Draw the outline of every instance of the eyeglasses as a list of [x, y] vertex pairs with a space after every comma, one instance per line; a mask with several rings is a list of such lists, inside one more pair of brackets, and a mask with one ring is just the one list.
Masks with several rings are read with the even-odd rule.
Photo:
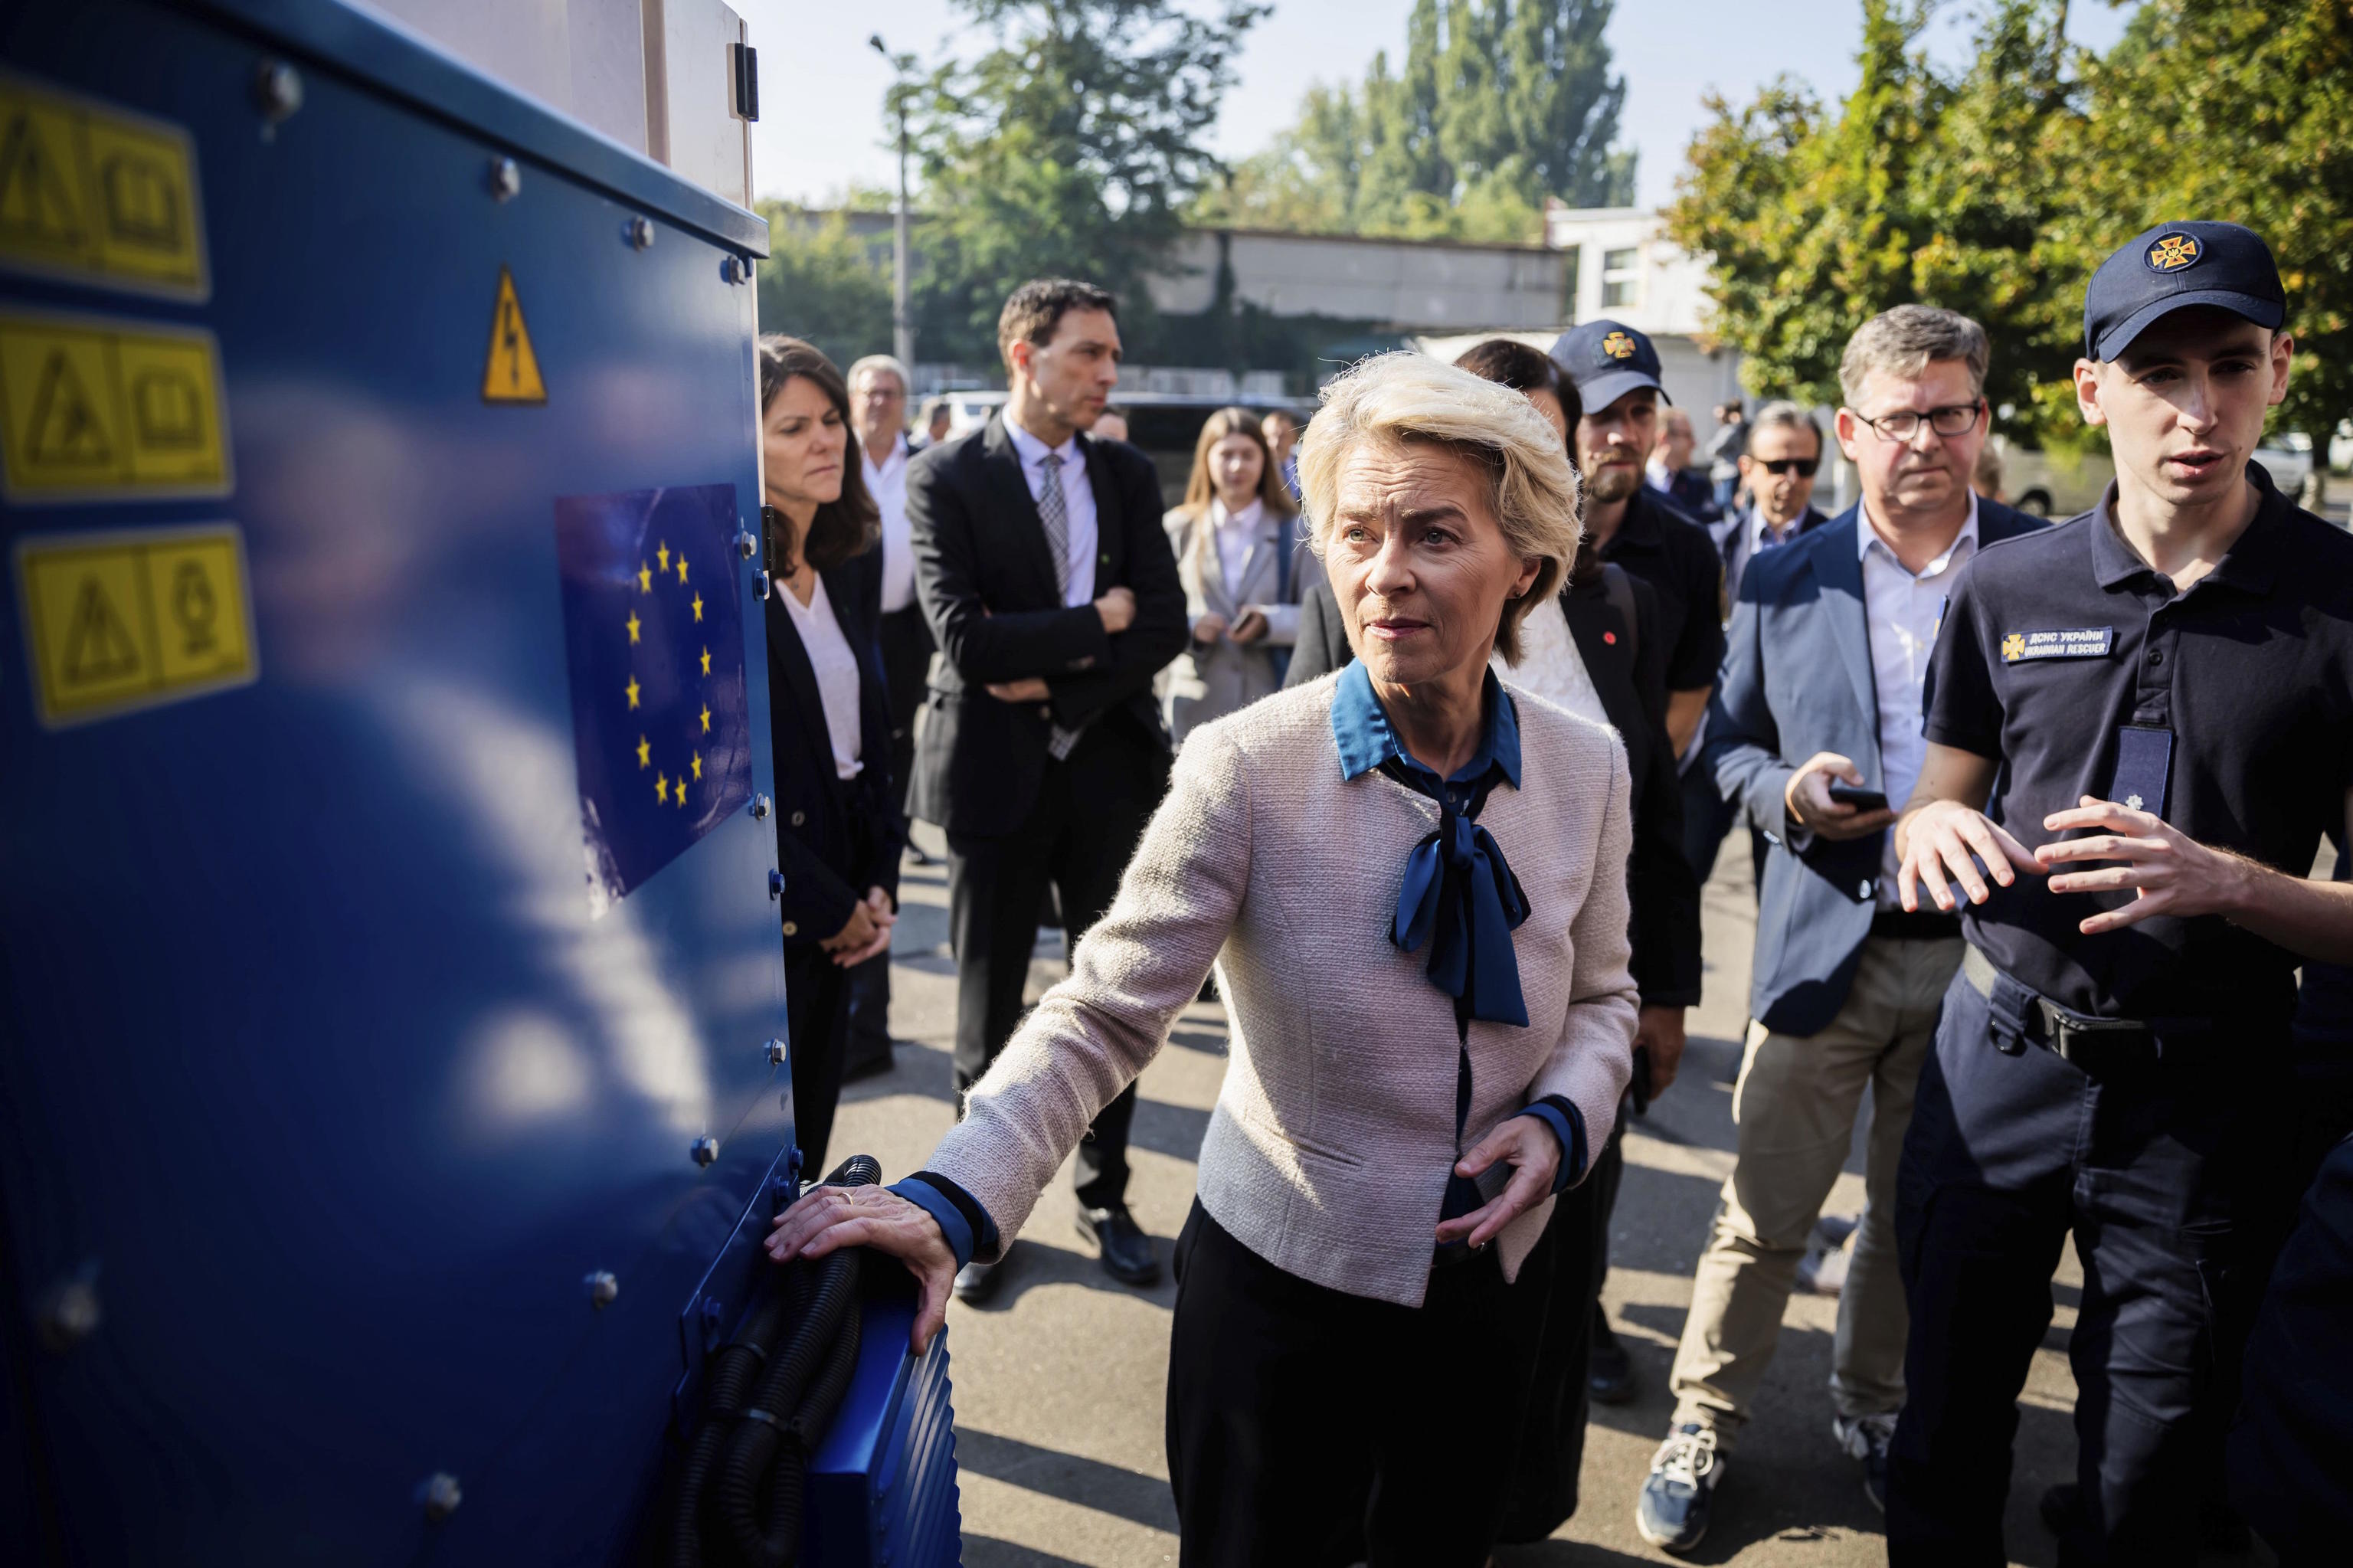
[[1940, 407], [1926, 411], [1899, 409], [1874, 418], [1856, 413], [1855, 418], [1884, 439], [1897, 442], [1908, 442], [1915, 439], [1924, 422], [1940, 438], [1957, 437], [1972, 429], [1986, 408], [1982, 398], [1966, 404]]
[[1757, 467], [1773, 475], [1783, 476], [1793, 474], [1799, 477], [1812, 478], [1818, 471], [1819, 459], [1783, 459], [1779, 460], [1752, 460]]

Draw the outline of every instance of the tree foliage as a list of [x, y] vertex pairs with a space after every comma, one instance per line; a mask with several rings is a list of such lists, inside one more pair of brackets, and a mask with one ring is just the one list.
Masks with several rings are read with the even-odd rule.
[[1837, 359], [1854, 325], [1906, 300], [1947, 305], [1980, 320], [1995, 345], [1989, 390], [2012, 433], [2059, 446], [2096, 440], [2076, 415], [2070, 369], [2080, 350], [2083, 289], [2099, 260], [2135, 233], [2169, 219], [2230, 218], [2257, 228], [2279, 254], [2300, 351], [2284, 423], [2323, 431], [2353, 408], [2353, 9], [2339, 0], [2146, 0], [2121, 43], [2104, 59], [2065, 43], [2065, 0], [1995, 0], [1983, 16], [1968, 66], [1940, 71], [1918, 47], [1934, 0], [1865, 0], [1860, 84], [1834, 111], [1785, 79], [1740, 107], [1713, 100], [1667, 217], [1672, 238], [1710, 260], [1715, 335], [1744, 354], [1743, 378], [1756, 392], [1834, 400]]
[[1309, 231], [1532, 243], [1541, 240], [1545, 200], [1551, 196], [1578, 207], [1630, 202], [1634, 154], [1614, 147], [1625, 90], [1602, 36], [1613, 0], [1417, 0], [1409, 17], [1403, 64], [1393, 75], [1388, 54], [1377, 54], [1361, 85], [1310, 88], [1294, 123], [1205, 196], [1194, 214], [1198, 221]]
[[1253, 0], [1225, 0], [1213, 15], [1200, 16], [1171, 0], [959, 0], [959, 7], [991, 41], [977, 56], [939, 63], [914, 93], [910, 115], [926, 206], [917, 325], [929, 356], [993, 363], [997, 316], [1007, 294], [1026, 279], [1056, 274], [1085, 278], [1113, 290], [1140, 328], [1150, 315], [1143, 281], [1172, 248], [1186, 207], [1220, 165], [1206, 146], [1244, 35], [1268, 8]]
[[758, 211], [769, 222], [771, 254], [755, 273], [760, 331], [781, 332], [806, 338], [844, 367], [864, 354], [887, 350], [893, 335], [888, 243], [880, 248], [852, 233], [843, 209], [818, 214], [790, 202], [761, 202]]

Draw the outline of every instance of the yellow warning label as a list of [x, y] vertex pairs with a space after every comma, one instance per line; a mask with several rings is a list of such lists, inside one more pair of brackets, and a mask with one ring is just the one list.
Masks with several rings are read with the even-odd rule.
[[0, 75], [0, 265], [201, 300], [209, 293], [194, 143], [183, 129], [83, 98]]
[[241, 533], [233, 524], [174, 529], [50, 536], [25, 540], [17, 549], [18, 577], [37, 709], [45, 726], [59, 727], [253, 682], [258, 673]]
[[104, 318], [0, 314], [0, 488], [10, 500], [97, 501], [116, 498], [226, 494], [230, 484], [217, 351], [210, 333]]
[[483, 401], [493, 403], [545, 403], [546, 391], [510, 271], [501, 265], [482, 387]]

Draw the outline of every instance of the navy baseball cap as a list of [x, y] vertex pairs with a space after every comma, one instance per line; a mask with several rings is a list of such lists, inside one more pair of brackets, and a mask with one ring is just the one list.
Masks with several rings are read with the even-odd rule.
[[1662, 400], [1671, 403], [1660, 380], [1660, 360], [1647, 334], [1611, 320], [1599, 319], [1574, 326], [1556, 339], [1550, 355], [1572, 380], [1587, 412], [1598, 412], [1635, 389], [1648, 387], [1658, 391]]
[[2284, 291], [2274, 258], [2262, 238], [2243, 226], [2227, 222], [2192, 221], [2160, 225], [2141, 234], [2106, 259], [2088, 285], [2084, 313], [2086, 356], [2098, 362], [2113, 361], [2150, 324], [2173, 311], [2203, 304], [2222, 308], [2269, 330], [2278, 330], [2285, 317]]

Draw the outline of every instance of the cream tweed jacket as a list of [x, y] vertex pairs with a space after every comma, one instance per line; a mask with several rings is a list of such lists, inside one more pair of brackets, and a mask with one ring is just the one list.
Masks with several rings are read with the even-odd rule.
[[[1095, 1115], [1155, 1057], [1214, 963], [1232, 1019], [1228, 1071], [1198, 1157], [1198, 1200], [1241, 1244], [1285, 1272], [1351, 1294], [1417, 1307], [1423, 1301], [1454, 1144], [1458, 1040], [1451, 1002], [1422, 972], [1429, 952], [1402, 953], [1388, 938], [1408, 853], [1438, 822], [1438, 804], [1377, 771], [1344, 782], [1330, 719], [1335, 674], [1268, 698], [1191, 733], [1111, 909], [1078, 947], [1070, 977], [1049, 991], [968, 1097], [966, 1115], [929, 1161], [984, 1205], [1007, 1245]], [[1514, 689], [1522, 747], [1522, 788], [1498, 785], [1480, 814], [1524, 888], [1531, 913], [1513, 936], [1529, 1026], [1473, 1021], [1467, 1039], [1474, 1084], [1463, 1149], [1537, 1097], [1559, 1093], [1580, 1107], [1591, 1154], [1605, 1146], [1630, 1073], [1638, 998], [1629, 969], [1630, 768], [1615, 733]], [[1506, 1277], [1514, 1277], [1552, 1213], [1547, 1197], [1498, 1238]]]

